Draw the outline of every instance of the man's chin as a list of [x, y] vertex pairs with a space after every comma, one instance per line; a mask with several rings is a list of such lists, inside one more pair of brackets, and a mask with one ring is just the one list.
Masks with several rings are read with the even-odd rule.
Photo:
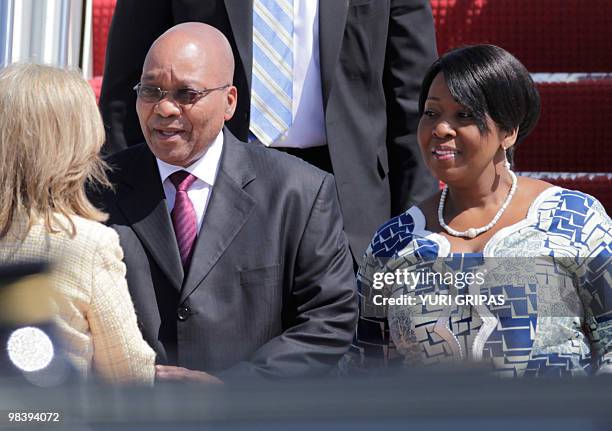
[[193, 163], [190, 156], [190, 153], [181, 150], [177, 148], [170, 147], [169, 149], [167, 145], [160, 145], [154, 141], [153, 145], [149, 144], [149, 146], [154, 155], [160, 160], [172, 165], [186, 167]]

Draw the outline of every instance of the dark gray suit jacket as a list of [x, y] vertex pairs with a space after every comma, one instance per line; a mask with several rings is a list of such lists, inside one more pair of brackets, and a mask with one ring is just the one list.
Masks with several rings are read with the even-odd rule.
[[[319, 0], [319, 33], [320, 67], [327, 140], [346, 230], [355, 258], [360, 260], [373, 234], [384, 222], [434, 193], [438, 184], [424, 166], [416, 141], [418, 93], [425, 70], [436, 57], [434, 26], [429, 0]], [[110, 32], [106, 65], [100, 101], [102, 112], [109, 130], [108, 149], [112, 151], [143, 141], [135, 110], [135, 95], [132, 88], [139, 80], [145, 55], [155, 38], [175, 24], [187, 21], [205, 22], [218, 28], [229, 38], [236, 60], [234, 83], [238, 89], [238, 108], [228, 127], [239, 139], [246, 141], [248, 136], [252, 61], [252, 0], [118, 0]]]
[[115, 167], [111, 179], [116, 189], [95, 198], [110, 214], [108, 224], [118, 232], [124, 252], [129, 287], [144, 336], [157, 353], [159, 363], [175, 364], [224, 376], [234, 374], [255, 374], [271, 376], [299, 376], [323, 373], [336, 363], [348, 348], [356, 325], [357, 305], [353, 267], [338, 205], [333, 177], [292, 156], [239, 142], [225, 129], [224, 145], [218, 174], [194, 249], [190, 269], [184, 274], [155, 158], [145, 144], [134, 146], [113, 156], [108, 162]]

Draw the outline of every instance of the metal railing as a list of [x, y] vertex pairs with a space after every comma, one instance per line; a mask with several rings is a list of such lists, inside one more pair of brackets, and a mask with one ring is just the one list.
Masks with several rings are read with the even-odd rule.
[[19, 61], [29, 61], [65, 67], [82, 67], [83, 55], [83, 36], [84, 12], [87, 8], [87, 0], [0, 0], [0, 67]]

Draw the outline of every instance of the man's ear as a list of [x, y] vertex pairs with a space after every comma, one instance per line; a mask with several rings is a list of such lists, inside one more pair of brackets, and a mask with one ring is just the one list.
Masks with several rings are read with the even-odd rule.
[[506, 150], [513, 146], [515, 143], [517, 139], [518, 133], [518, 127], [510, 131], [504, 132], [503, 131], [503, 135], [502, 146], [504, 150]]
[[230, 120], [233, 116], [236, 108], [237, 102], [237, 90], [235, 86], [230, 86], [227, 91], [226, 98], [226, 105], [224, 115], [224, 120], [226, 121]]

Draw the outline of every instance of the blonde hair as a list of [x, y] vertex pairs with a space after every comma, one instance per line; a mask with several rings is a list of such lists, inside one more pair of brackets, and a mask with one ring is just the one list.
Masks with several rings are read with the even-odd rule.
[[[42, 219], [48, 232], [66, 231], [71, 236], [75, 235], [75, 226], [69, 216], [74, 215], [97, 221], [104, 221], [108, 217], [88, 200], [85, 191], [85, 183], [91, 180], [94, 184], [109, 185], [105, 170], [106, 166], [99, 156], [99, 152], [104, 142], [104, 129], [93, 91], [87, 82], [75, 71], [68, 71], [49, 66], [22, 63], [10, 65], [0, 71], [0, 237], [4, 236], [17, 220], [27, 220], [27, 232], [36, 219]], [[59, 220], [57, 214], [67, 217], [69, 227]]]

